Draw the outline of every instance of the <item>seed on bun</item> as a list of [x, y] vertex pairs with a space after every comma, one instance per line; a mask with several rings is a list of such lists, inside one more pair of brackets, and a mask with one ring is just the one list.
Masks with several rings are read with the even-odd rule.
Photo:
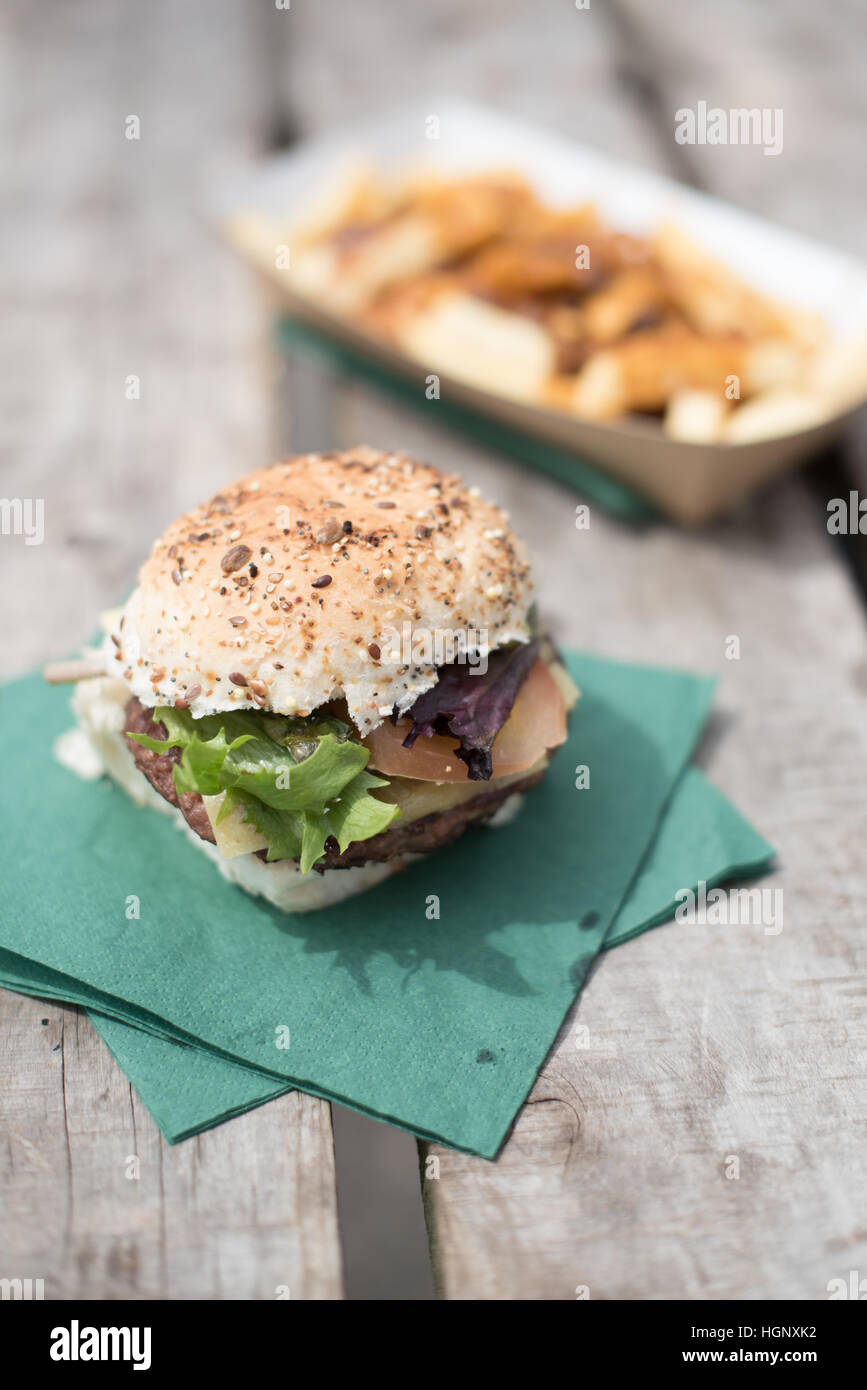
[[172, 524], [154, 546], [113, 635], [110, 664], [144, 706], [180, 703], [196, 716], [250, 708], [303, 717], [331, 700], [343, 698], [354, 726], [365, 734], [395, 711], [402, 713], [438, 680], [431, 662], [406, 663], [406, 654], [391, 636], [409, 622], [413, 629], [485, 632], [489, 650], [527, 640], [532, 588], [526, 548], [510, 531], [504, 514], [457, 478], [398, 454], [359, 448], [340, 453], [298, 456], [250, 474]]
[[101, 768], [138, 802], [172, 815], [227, 877], [285, 910], [304, 911], [341, 901], [485, 822], [512, 815], [524, 794], [544, 777], [553, 752], [567, 737], [567, 717], [577, 695], [550, 642], [531, 621], [532, 583], [526, 548], [509, 530], [508, 517], [457, 478], [400, 454], [361, 449], [299, 456], [247, 475], [172, 524], [155, 544], [125, 607], [109, 617], [99, 666], [55, 668], [49, 678], [77, 680], [73, 704], [80, 726], [58, 744], [58, 757], [86, 776]]

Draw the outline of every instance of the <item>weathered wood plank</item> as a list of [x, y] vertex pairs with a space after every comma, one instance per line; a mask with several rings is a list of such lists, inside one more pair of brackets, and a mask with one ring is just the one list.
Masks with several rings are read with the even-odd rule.
[[[34, 548], [7, 537], [0, 549], [1, 586], [16, 598], [5, 614], [3, 674], [28, 669], [90, 637], [99, 610], [118, 601], [165, 520], [272, 454], [271, 378], [267, 366], [268, 314], [243, 266], [206, 226], [207, 187], [254, 153], [272, 121], [267, 84], [260, 81], [261, 34], [254, 10], [231, 3], [123, 6], [92, 0], [78, 6], [15, 4], [7, 15], [7, 139], [16, 159], [6, 170], [1, 290], [5, 331], [0, 354], [0, 427], [6, 495], [45, 498], [46, 539]], [[0, 1273], [45, 1278], [46, 1297], [123, 1298], [273, 1298], [279, 1284], [301, 1299], [342, 1297], [330, 1107], [309, 1097], [294, 1094], [172, 1149], [167, 1146], [83, 1014], [5, 994], [0, 999], [0, 1185], [7, 1205], [0, 1238]], [[123, 135], [127, 115], [140, 117], [140, 140]], [[140, 1159], [139, 1180], [125, 1178], [126, 1158]], [[140, 399], [126, 398], [130, 375], [140, 379]]]
[[281, 1285], [300, 1300], [341, 1298], [332, 1137], [329, 1107], [295, 1091], [221, 1128], [174, 1147], [167, 1145], [88, 1020], [79, 1011], [3, 992], [0, 1013], [0, 1056], [2, 1060], [2, 1142], [0, 1146], [0, 1191], [3, 1195], [2, 1269], [5, 1276], [44, 1279], [45, 1298], [124, 1299], [274, 1299]]
[[[771, 215], [858, 250], [860, 129], [850, 28], [799, 0], [780, 10], [681, 5], [557, 8], [544, 18], [517, 0], [471, 9], [455, 3], [404, 6], [399, 26], [387, 6], [348, 7], [336, 27], [321, 6], [275, 12], [256, 36], [242, 7], [166, 3], [122, 9], [94, 0], [85, 6], [13, 7], [13, 72], [39, 76], [16, 84], [10, 107], [16, 151], [0, 281], [10, 348], [0, 359], [0, 427], [8, 493], [46, 497], [46, 546], [0, 552], [18, 587], [14, 625], [0, 656], [6, 671], [23, 669], [87, 636], [97, 608], [116, 599], [162, 521], [275, 447], [266, 376], [265, 318], [245, 270], [205, 232], [200, 209], [207, 181], [225, 175], [274, 127], [317, 128], [417, 94], [420, 61], [429, 89], [466, 90], [651, 166], [682, 171]], [[606, 958], [585, 991], [578, 1016], [598, 1047], [577, 1051], [569, 1020], [497, 1165], [438, 1150], [442, 1176], [425, 1184], [442, 1290], [451, 1298], [571, 1298], [582, 1284], [596, 1297], [822, 1297], [829, 1278], [865, 1264], [863, 1143], [855, 1139], [864, 1108], [862, 983], [866, 646], [861, 608], [801, 483], [789, 480], [731, 521], [692, 537], [661, 528], [636, 538], [594, 515], [590, 532], [573, 531], [570, 495], [352, 391], [344, 395], [340, 437], [408, 448], [458, 467], [511, 508], [540, 560], [543, 602], [562, 640], [627, 657], [722, 671], [721, 715], [703, 753], [713, 777], [782, 849], [786, 926], [777, 938], [749, 928], [665, 928]], [[12, 1107], [18, 1128], [3, 1150], [12, 1217], [2, 1228], [22, 1272], [90, 1296], [267, 1297], [284, 1281], [298, 1297], [340, 1296], [330, 1133], [323, 1106], [291, 1096], [174, 1150], [164, 1147], [112, 1062], [78, 1014], [3, 997], [20, 1064], [0, 1080], [0, 1105]], [[722, 105], [784, 105], [787, 147], [780, 159], [708, 149], [694, 168], [671, 139], [674, 109], [702, 97]], [[123, 1159], [137, 1151], [148, 1178], [124, 1179]], [[284, 90], [283, 110], [269, 108], [263, 71]], [[122, 120], [140, 114], [142, 141], [125, 142]], [[723, 661], [726, 635], [741, 636], [741, 661]], [[125, 400], [128, 374], [141, 376], [141, 401]], [[255, 1174], [238, 1213], [238, 1172]], [[727, 1155], [740, 1157], [740, 1179], [723, 1176]]]
[[[45, 543], [41, 546], [3, 545], [0, 564], [15, 582], [16, 602], [0, 657], [2, 675], [31, 668], [90, 637], [99, 607], [118, 602], [164, 521], [273, 453], [268, 313], [246, 269], [207, 224], [207, 196], [213, 182], [231, 176], [257, 149], [268, 120], [267, 89], [257, 79], [259, 37], [247, 11], [226, 0], [204, 13], [196, 3], [123, 6], [94, 0], [79, 6], [51, 5], [51, 19], [21, 3], [9, 28], [8, 147], [15, 152], [4, 181], [3, 255], [0, 276], [3, 311], [0, 431], [6, 495], [45, 498]], [[124, 138], [128, 114], [142, 122], [138, 141]], [[138, 377], [140, 399], [128, 399], [127, 378]]]
[[[300, 135], [330, 126], [351, 129], [358, 116], [404, 108], [414, 114], [420, 101], [461, 94], [568, 133], [600, 148], [664, 168], [666, 155], [652, 126], [643, 120], [642, 93], [631, 76], [621, 69], [606, 9], [601, 3], [581, 12], [569, 3], [534, 7], [517, 0], [491, 0], [470, 6], [460, 0], [409, 0], [401, 6], [399, 23], [388, 1], [341, 7], [339, 24], [327, 6], [302, 5], [269, 21], [268, 35], [275, 79], [289, 126]], [[502, 151], [505, 165], [510, 151]]]
[[[573, 1298], [576, 1285], [589, 1284], [593, 1297], [823, 1297], [827, 1281], [867, 1259], [863, 1214], [867, 1169], [861, 1126], [867, 1095], [864, 983], [867, 952], [864, 936], [867, 746], [867, 648], [862, 609], [796, 481], [780, 486], [748, 515], [697, 538], [661, 529], [636, 540], [594, 513], [590, 531], [569, 533], [569, 498], [508, 468], [453, 457], [484, 489], [506, 497], [541, 561], [543, 603], [561, 640], [623, 657], [720, 672], [719, 712], [701, 758], [713, 778], [779, 848], [786, 925], [777, 937], [759, 927], [667, 926], [605, 957], [582, 996], [577, 1016], [593, 1047], [579, 1051], [570, 1017], [499, 1161], [494, 1166], [437, 1148], [441, 1177], [424, 1185], [441, 1285], [449, 1298]], [[725, 639], [734, 633], [741, 641], [740, 661], [723, 659]], [[740, 1159], [739, 1181], [724, 1176], [728, 1155]]]
[[[863, 209], [867, 184], [864, 167], [862, 134], [867, 116], [867, 92], [861, 77], [865, 36], [864, 15], [857, 5], [835, 7], [833, 22], [809, 0], [790, 0], [772, 7], [736, 0], [721, 6], [707, 0], [695, 5], [683, 0], [661, 0], [651, 11], [638, 0], [617, 0], [605, 9], [616, 33], [622, 73], [644, 85], [655, 130], [664, 139], [679, 177], [784, 224], [864, 257]], [[679, 145], [674, 140], [675, 112], [704, 100], [710, 108], [781, 111], [781, 153], [767, 156], [757, 145]]]
[[[449, 462], [511, 508], [539, 561], [542, 601], [560, 640], [622, 657], [720, 672], [719, 711], [701, 758], [715, 780], [780, 848], [786, 926], [778, 937], [756, 928], [667, 927], [606, 957], [584, 993], [577, 1016], [595, 1046], [579, 1051], [570, 1017], [497, 1164], [427, 1146], [440, 1160], [440, 1176], [423, 1184], [437, 1274], [444, 1297], [463, 1299], [572, 1299], [585, 1284], [594, 1298], [821, 1298], [830, 1280], [867, 1260], [863, 1212], [867, 1167], [857, 1127], [867, 1096], [864, 1062], [863, 941], [867, 673], [863, 611], [813, 497], [798, 479], [785, 481], [726, 522], [692, 536], [659, 527], [636, 537], [595, 514], [589, 533], [573, 530], [569, 494], [436, 431], [434, 403], [429, 425], [354, 389], [344, 395], [340, 441], [366, 438]], [[816, 162], [811, 149], [852, 148], [859, 122], [845, 119], [830, 96], [839, 72], [851, 71], [849, 27], [832, 36], [822, 16], [797, 3], [792, 41], [781, 42], [787, 16], [738, 5], [736, 16], [706, 7], [699, 26], [674, 2], [647, 12], [628, 4], [607, 48], [596, 27], [593, 101], [572, 102], [555, 79], [534, 112], [607, 149], [672, 171], [852, 249], [861, 235], [848, 180], [858, 159]], [[755, 150], [683, 152], [673, 141], [674, 110], [701, 96], [724, 105], [785, 105], [787, 150], [777, 161]], [[550, 73], [586, 60], [586, 46], [562, 48]], [[803, 76], [798, 54], [838, 53]], [[543, 51], [561, 20], [527, 40], [528, 51]], [[513, 41], [522, 24], [508, 5], [497, 15]], [[496, 101], [496, 85], [485, 67], [473, 90]], [[728, 635], [741, 639], [740, 661], [723, 658]], [[528, 64], [508, 105], [521, 105]], [[364, 105], [366, 74], [360, 73], [354, 100]], [[740, 1178], [725, 1176], [729, 1158], [738, 1158]], [[464, 38], [476, 21], [452, 20]], [[593, 114], [576, 128], [577, 109]]]

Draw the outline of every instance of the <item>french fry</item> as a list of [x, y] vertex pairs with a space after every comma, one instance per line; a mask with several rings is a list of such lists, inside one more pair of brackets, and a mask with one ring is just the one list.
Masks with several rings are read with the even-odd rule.
[[758, 394], [732, 412], [726, 424], [723, 437], [727, 444], [744, 444], [800, 432], [813, 427], [829, 417], [827, 406], [820, 397], [797, 390], [780, 388]]
[[399, 210], [384, 203], [385, 215], [373, 220], [363, 219], [332, 228], [324, 239], [302, 247], [291, 263], [289, 278], [299, 292], [321, 301], [334, 311], [351, 315], [359, 313], [384, 289], [414, 277], [425, 276], [436, 267], [477, 248], [503, 230], [516, 206], [530, 197], [525, 182], [505, 175], [447, 181], [420, 174], [412, 185], [402, 189]]
[[252, 213], [238, 213], [229, 219], [225, 225], [226, 234], [236, 247], [270, 272], [275, 267], [275, 252], [278, 245], [285, 240], [277, 223], [264, 214]]
[[575, 414], [583, 418], [593, 420], [610, 420], [622, 414], [628, 407], [628, 391], [624, 366], [614, 349], [595, 353], [587, 362], [580, 372], [571, 394], [570, 407]]
[[664, 422], [666, 433], [673, 438], [685, 442], [706, 444], [718, 442], [723, 436], [727, 412], [726, 402], [722, 393], [706, 390], [684, 390], [674, 394], [669, 400]]
[[447, 180], [429, 175], [407, 188], [409, 206], [436, 224], [439, 239], [441, 256], [445, 260], [463, 255], [475, 248], [482, 246], [496, 236], [503, 236], [527, 210], [535, 205], [535, 200], [524, 178], [507, 172]]
[[395, 342], [400, 340], [405, 330], [415, 319], [429, 308], [433, 301], [445, 293], [460, 288], [459, 282], [453, 275], [436, 270], [424, 275], [414, 276], [387, 287], [373, 298], [358, 319], [365, 329], [375, 335]]
[[797, 384], [804, 376], [806, 360], [804, 351], [796, 344], [778, 340], [769, 340], [751, 344], [745, 352], [744, 375], [744, 391], [750, 395], [780, 386]]
[[[671, 222], [646, 238], [609, 229], [593, 204], [557, 208], [544, 203], [525, 178], [506, 169], [454, 176], [420, 168], [387, 177], [358, 162], [344, 170], [291, 230], [265, 217], [235, 219], [231, 235], [265, 267], [302, 294], [403, 349], [423, 364], [486, 391], [596, 420], [612, 420], [631, 412], [661, 413], [669, 436], [690, 442], [745, 441], [828, 417], [867, 394], [867, 337], [833, 352], [819, 316], [779, 303], [743, 282]], [[290, 247], [291, 265], [277, 268], [273, 252], [281, 240]]]
[[807, 375], [809, 387], [828, 402], [831, 413], [849, 408], [865, 398], [867, 394], [867, 334], [863, 334], [825, 348], [816, 354], [809, 366]]
[[448, 292], [441, 295], [402, 330], [399, 340], [404, 349], [434, 372], [442, 372], [479, 389], [524, 400], [538, 400], [554, 367], [554, 347], [551, 338], [537, 323], [459, 292]]
[[280, 229], [278, 240], [283, 240], [294, 250], [331, 237], [342, 227], [373, 224], [381, 221], [395, 210], [399, 195], [372, 166], [362, 160], [354, 160], [342, 166], [331, 180], [308, 203], [303, 217]]
[[605, 230], [597, 206], [590, 202], [570, 207], [553, 207], [543, 204], [534, 195], [527, 201], [518, 212], [509, 233], [517, 239], [524, 237], [547, 237], [580, 232], [585, 237], [599, 237]]
[[604, 288], [589, 296], [584, 308], [584, 323], [587, 336], [599, 345], [609, 344], [624, 336], [644, 316], [661, 308], [665, 300], [665, 287], [659, 274], [651, 268], [637, 267], [622, 271]]
[[291, 259], [288, 281], [297, 291], [323, 303], [335, 312], [353, 315], [365, 307], [381, 290], [402, 279], [426, 273], [440, 259], [440, 245], [436, 225], [429, 220], [413, 213], [408, 213], [373, 229], [355, 246], [345, 249], [331, 242], [310, 246]]
[[571, 233], [554, 237], [500, 240], [482, 252], [467, 269], [465, 279], [468, 289], [477, 293], [515, 299], [562, 290], [574, 290], [580, 287], [582, 272], [576, 268], [575, 237]]
[[287, 223], [261, 213], [239, 213], [230, 219], [226, 229], [231, 239], [243, 250], [270, 269], [275, 268], [275, 253], [282, 244], [289, 248], [290, 258], [304, 261], [314, 247], [320, 260], [326, 259], [322, 253], [327, 242], [343, 228], [378, 225], [394, 211], [397, 195], [369, 165], [359, 160], [340, 167], [334, 177], [311, 200], [303, 217]]
[[783, 338], [812, 342], [817, 330], [817, 320], [810, 315], [799, 314], [754, 290], [694, 243], [687, 233], [669, 221], [661, 226], [652, 239], [652, 249], [667, 279], [671, 296], [689, 322], [699, 331], [713, 335], [737, 333], [749, 338]]
[[701, 388], [724, 393], [726, 380], [733, 375], [742, 379], [745, 345], [736, 338], [706, 339], [678, 326], [638, 335], [593, 356], [578, 375], [572, 402], [573, 412], [586, 418], [607, 419], [625, 411], [658, 411], [663, 409], [671, 395], [684, 388]]

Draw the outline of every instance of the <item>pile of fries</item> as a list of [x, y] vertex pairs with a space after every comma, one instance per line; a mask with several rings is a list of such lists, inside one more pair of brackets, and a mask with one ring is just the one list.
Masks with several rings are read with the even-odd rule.
[[[597, 422], [637, 415], [660, 417], [669, 436], [696, 443], [738, 443], [795, 432], [833, 416], [864, 388], [864, 360], [852, 381], [852, 364], [829, 365], [826, 327], [814, 316], [770, 300], [709, 257], [676, 225], [665, 225], [643, 238], [607, 227], [593, 204], [558, 209], [544, 204], [523, 178], [509, 171], [459, 178], [418, 172], [392, 182], [368, 167], [344, 173], [302, 224], [283, 231], [289, 250], [288, 283], [296, 293], [413, 357], [427, 369], [484, 391]], [[282, 229], [269, 229], [269, 256]]]

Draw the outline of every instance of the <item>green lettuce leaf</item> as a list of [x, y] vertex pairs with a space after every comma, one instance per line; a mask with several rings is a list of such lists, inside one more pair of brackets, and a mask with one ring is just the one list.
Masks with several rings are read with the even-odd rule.
[[365, 771], [360, 773], [344, 789], [329, 807], [328, 816], [330, 831], [337, 838], [341, 852], [345, 850], [350, 843], [370, 838], [381, 830], [381, 809], [389, 805], [369, 795], [371, 788], [388, 785], [388, 781]]
[[334, 717], [290, 718], [247, 711], [208, 716], [195, 721], [189, 711], [159, 705], [152, 716], [167, 729], [165, 741], [138, 733], [129, 737], [160, 754], [175, 746], [183, 750], [173, 775], [177, 793], [225, 794], [218, 821], [240, 805], [245, 818], [268, 840], [268, 860], [296, 859], [306, 874], [322, 856], [327, 838], [333, 834], [343, 852], [351, 842], [368, 839], [386, 829], [399, 813], [397, 807], [371, 796], [371, 790], [388, 782], [365, 771], [369, 750], [349, 738], [349, 726]]

